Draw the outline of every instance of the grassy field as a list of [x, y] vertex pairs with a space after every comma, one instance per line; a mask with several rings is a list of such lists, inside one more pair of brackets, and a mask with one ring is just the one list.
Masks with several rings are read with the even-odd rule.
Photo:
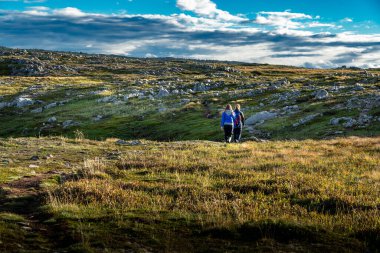
[[136, 146], [117, 146], [114, 139], [98, 141], [84, 139], [80, 134], [75, 140], [59, 137], [0, 139], [0, 252], [50, 252], [53, 248], [61, 252], [380, 252], [380, 137], [364, 138], [354, 137], [329, 140], [275, 141], [258, 143], [247, 142], [237, 145], [204, 141], [158, 142], [143, 140]]

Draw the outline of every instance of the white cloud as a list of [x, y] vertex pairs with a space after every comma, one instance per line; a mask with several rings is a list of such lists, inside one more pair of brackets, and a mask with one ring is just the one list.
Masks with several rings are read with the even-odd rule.
[[82, 17], [87, 15], [87, 14], [76, 8], [70, 7], [65, 7], [67, 8], [57, 9], [53, 10], [53, 15], [63, 16], [70, 17]]
[[[189, 6], [185, 7], [198, 15], [192, 16], [184, 13], [168, 15], [153, 15], [109, 14], [87, 13], [72, 7], [61, 9], [52, 9], [42, 6], [30, 7], [25, 12], [0, 10], [0, 27], [6, 26], [10, 28], [1, 32], [0, 43], [6, 46], [25, 48], [41, 48], [55, 50], [67, 50], [146, 57], [162, 57], [166, 56], [186, 58], [224, 60], [316, 67], [337, 67], [343, 65], [363, 67], [367, 66], [380, 67], [380, 34], [364, 34], [349, 32], [336, 32], [339, 25], [332, 23], [321, 23], [322, 18], [300, 13], [293, 13], [289, 11], [279, 12], [259, 12], [256, 19], [252, 22], [242, 22], [231, 19], [223, 19], [217, 14], [224, 11], [218, 9], [214, 3], [206, 0], [193, 1], [177, 0]], [[319, 32], [330, 28], [330, 32]], [[30, 16], [39, 15], [38, 19]], [[212, 15], [205, 12], [211, 10]], [[29, 23], [26, 31], [25, 23]], [[58, 24], [60, 29], [55, 29]], [[92, 30], [98, 31], [93, 34]]]
[[49, 14], [49, 8], [44, 6], [36, 6], [32, 7], [28, 7], [26, 11], [22, 12], [25, 14], [37, 16], [48, 16]]
[[216, 4], [213, 2], [209, 0], [177, 0], [177, 7], [181, 9], [181, 10], [194, 12], [196, 14], [202, 17], [213, 18], [226, 21], [239, 22], [246, 21], [247, 19], [242, 17], [233, 15], [226, 11], [218, 9]]
[[[287, 11], [283, 11], [285, 12], [259, 12], [256, 18], [255, 23], [262, 25], [266, 25], [275, 27], [279, 29], [280, 30], [285, 31], [291, 29], [295, 29], [304, 28], [304, 24], [302, 22], [298, 22], [301, 20], [305, 20], [312, 19], [312, 16], [301, 13], [294, 13]], [[298, 20], [299, 21], [294, 21], [294, 20]]]
[[349, 23], [353, 22], [353, 19], [347, 17], [343, 19], [342, 18], [341, 22]]

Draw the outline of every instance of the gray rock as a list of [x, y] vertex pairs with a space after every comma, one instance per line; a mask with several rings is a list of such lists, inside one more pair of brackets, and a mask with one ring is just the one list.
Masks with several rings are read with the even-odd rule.
[[277, 118], [277, 113], [273, 112], [263, 111], [258, 113], [257, 113], [249, 117], [245, 122], [248, 125], [253, 125], [259, 123], [259, 122], [275, 118], [276, 116]]
[[48, 109], [56, 107], [58, 104], [57, 102], [54, 102], [49, 104], [45, 106], [44, 105], [44, 109]]
[[2, 109], [6, 107], [9, 107], [9, 103], [5, 102], [0, 102], [0, 109]]
[[160, 107], [158, 111], [161, 113], [162, 113], [168, 110], [167, 108], [163, 107], [161, 109]]
[[17, 98], [14, 102], [16, 105], [16, 107], [20, 108], [32, 105], [34, 104], [34, 102], [31, 98], [25, 97], [21, 97]]
[[67, 120], [62, 123], [62, 127], [65, 129], [71, 127], [80, 125], [80, 123], [78, 122], [76, 122], [72, 120]]
[[317, 114], [312, 114], [305, 117], [301, 119], [296, 123], [293, 124], [293, 127], [299, 127], [297, 126], [303, 125], [310, 122], [316, 118], [317, 117], [322, 116], [322, 114], [320, 113], [315, 113]]
[[315, 98], [319, 100], [325, 99], [329, 97], [329, 94], [326, 90], [322, 89], [320, 90], [318, 90], [315, 95]]
[[357, 83], [356, 83], [353, 89], [353, 90], [358, 91], [362, 91], [366, 89], [361, 85], [363, 84]]
[[97, 100], [97, 102], [102, 103], [111, 103], [116, 101], [117, 100], [116, 96], [106, 96], [108, 97], [101, 98]]
[[52, 116], [54, 117], [50, 117], [47, 121], [49, 123], [53, 123], [57, 121], [56, 117]]
[[103, 116], [102, 115], [98, 115], [92, 119], [94, 120], [92, 121], [99, 121], [103, 119]]
[[41, 106], [40, 108], [38, 108], [31, 110], [31, 113], [42, 113], [43, 109]]
[[341, 117], [339, 118], [333, 118], [330, 120], [330, 124], [336, 126], [342, 124], [344, 127], [349, 128], [353, 127], [356, 123], [356, 120], [355, 120], [350, 117]]
[[117, 140], [115, 143], [115, 144], [120, 145], [135, 146], [143, 144], [140, 142], [142, 141], [137, 140], [129, 141], [121, 140]]
[[157, 97], [160, 98], [165, 97], [170, 95], [170, 93], [167, 89], [163, 88], [160, 88], [159, 93], [158, 91]]

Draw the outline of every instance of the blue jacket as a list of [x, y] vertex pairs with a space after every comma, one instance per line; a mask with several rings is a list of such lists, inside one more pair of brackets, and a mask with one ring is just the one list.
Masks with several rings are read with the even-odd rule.
[[225, 125], [232, 125], [232, 126], [234, 125], [235, 115], [233, 111], [227, 110], [223, 112], [221, 120], [221, 127], [223, 127]]

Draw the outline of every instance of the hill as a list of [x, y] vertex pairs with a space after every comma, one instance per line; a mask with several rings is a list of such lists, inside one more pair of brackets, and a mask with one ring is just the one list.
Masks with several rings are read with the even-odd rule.
[[323, 70], [278, 66], [179, 59], [142, 59], [114, 56], [32, 50], [0, 49], [0, 115], [3, 120], [0, 124], [0, 136], [7, 137], [64, 135], [73, 137], [76, 130], [81, 131], [89, 139], [116, 138], [130, 139], [141, 138], [153, 140], [221, 140], [218, 124], [221, 111], [227, 103], [240, 103], [244, 112], [250, 119], [243, 136], [278, 140], [285, 139], [328, 138], [340, 136], [378, 136], [380, 129], [380, 83], [379, 70], [364, 70], [348, 68]]
[[[292, 252], [380, 252], [380, 232], [380, 70], [343, 67], [338, 69], [308, 69], [296, 67], [166, 58], [135, 58], [119, 56], [0, 48], [0, 252]], [[224, 145], [219, 125], [221, 113], [227, 103], [240, 103], [247, 119], [243, 134], [244, 143]]]

